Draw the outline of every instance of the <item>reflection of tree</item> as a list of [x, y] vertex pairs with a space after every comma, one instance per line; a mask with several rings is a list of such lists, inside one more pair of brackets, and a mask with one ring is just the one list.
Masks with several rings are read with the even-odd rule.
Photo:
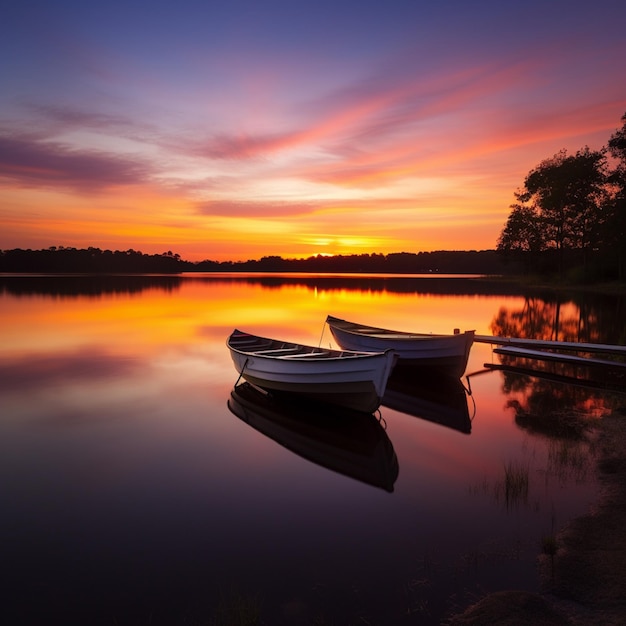
[[507, 407], [515, 410], [515, 421], [518, 426], [529, 433], [556, 439], [579, 440], [585, 439], [593, 425], [597, 416], [605, 414], [611, 407], [608, 397], [597, 391], [569, 385], [560, 385], [538, 378], [528, 378], [524, 387], [517, 386], [515, 395], [508, 400]]
[[555, 317], [553, 305], [542, 300], [527, 297], [521, 310], [512, 311], [505, 307], [501, 308], [491, 324], [491, 329], [494, 335], [512, 337], [528, 337], [544, 339], [552, 339], [552, 321]]
[[[626, 337], [626, 316], [624, 312], [624, 298], [586, 294], [570, 299], [527, 297], [520, 309], [501, 308], [490, 325], [494, 335], [526, 339], [551, 340], [621, 345]], [[626, 386], [623, 369], [599, 367], [589, 363], [579, 364], [538, 361], [517, 356], [500, 355], [504, 371], [504, 393], [523, 391], [528, 387], [537, 387], [540, 383], [536, 382], [533, 373], [556, 379], [585, 380], [589, 385], [599, 388], [621, 388]], [[550, 383], [549, 390], [554, 389]]]
[[515, 409], [515, 425], [534, 436], [548, 439], [548, 450], [547, 465], [543, 471], [547, 480], [551, 477], [556, 479], [562, 486], [573, 480], [577, 483], [584, 482], [594, 462], [596, 451], [595, 427], [598, 419], [611, 413], [620, 401], [619, 397], [581, 387], [576, 387], [569, 385], [559, 385], [537, 378], [528, 380], [525, 388], [507, 401], [507, 407]]
[[91, 297], [95, 298], [110, 294], [137, 294], [148, 289], [156, 289], [168, 292], [172, 292], [180, 288], [183, 279], [177, 276], [123, 275], [118, 276], [98, 275], [80, 275], [54, 276], [15, 276], [0, 278], [0, 294], [6, 293], [15, 296], [23, 296], [42, 295], [62, 298], [83, 297]]
[[[593, 454], [593, 432], [597, 418], [610, 414], [621, 398], [602, 389], [552, 381], [547, 376], [572, 376], [571, 366], [563, 363], [533, 363], [516, 357], [501, 355], [503, 380], [503, 389], [508, 398], [507, 407], [513, 409], [516, 425], [531, 435], [549, 439], [549, 455], [546, 475], [556, 476], [562, 482], [570, 478], [583, 480]], [[587, 295], [567, 300], [543, 298], [527, 298], [520, 309], [514, 310], [502, 307], [492, 322], [491, 329], [494, 335], [533, 339], [615, 344], [626, 336], [626, 327], [623, 298], [598, 297]], [[595, 373], [592, 369], [586, 368], [573, 373], [579, 375], [583, 372], [593, 380]], [[603, 370], [601, 376], [606, 378], [601, 384], [608, 384], [608, 370]]]
[[491, 329], [494, 335], [535, 339], [614, 344], [626, 344], [626, 299], [622, 296], [617, 296], [590, 294], [578, 294], [570, 298], [548, 297], [527, 297], [522, 308], [518, 310], [512, 310], [506, 307], [502, 307], [491, 323]]
[[477, 280], [460, 277], [447, 277], [433, 276], [427, 277], [405, 276], [377, 276], [362, 274], [345, 275], [339, 274], [318, 275], [314, 274], [290, 275], [285, 273], [274, 275], [257, 275], [246, 274], [222, 277], [218, 274], [197, 279], [214, 281], [227, 280], [232, 282], [241, 281], [268, 289], [280, 289], [286, 286], [303, 286], [310, 290], [330, 292], [344, 290], [365, 291], [373, 293], [385, 293], [451, 295], [519, 295], [519, 288], [515, 284], [495, 280], [483, 279]]

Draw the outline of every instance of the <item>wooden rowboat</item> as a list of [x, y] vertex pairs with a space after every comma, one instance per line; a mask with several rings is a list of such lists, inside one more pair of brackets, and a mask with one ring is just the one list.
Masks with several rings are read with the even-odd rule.
[[450, 334], [429, 334], [390, 330], [346, 321], [329, 315], [326, 321], [337, 344], [345, 350], [378, 351], [392, 349], [397, 356], [399, 367], [426, 367], [433, 371], [437, 371], [449, 376], [460, 378], [465, 371], [474, 337], [474, 331]]
[[370, 413], [374, 412], [380, 405], [388, 379], [394, 364], [395, 356], [392, 350], [370, 352], [364, 351], [331, 350], [252, 335], [235, 329], [226, 341], [236, 370], [245, 380], [266, 390], [306, 396], [320, 402], [328, 403]]

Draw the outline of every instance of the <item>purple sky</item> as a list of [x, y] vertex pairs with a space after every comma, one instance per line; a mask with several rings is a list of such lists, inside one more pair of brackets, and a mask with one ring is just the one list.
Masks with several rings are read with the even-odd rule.
[[617, 128], [626, 109], [626, 3], [606, 0], [586, 4], [566, 2], [374, 2], [180, 1], [87, 3], [62, 1], [11, 2], [2, 11], [0, 74], [0, 248], [70, 245], [159, 252], [172, 249], [189, 259], [247, 259], [274, 253], [289, 257], [322, 254], [494, 248], [517, 190], [531, 168], [562, 149], [601, 148]]

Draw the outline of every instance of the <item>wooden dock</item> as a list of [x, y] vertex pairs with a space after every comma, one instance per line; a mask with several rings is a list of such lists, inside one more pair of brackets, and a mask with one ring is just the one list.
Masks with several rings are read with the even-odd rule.
[[[490, 370], [496, 369], [547, 378], [557, 381], [600, 388], [622, 391], [626, 390], [626, 346], [577, 342], [567, 342], [478, 335], [474, 340], [480, 343], [487, 343], [494, 346], [492, 353], [511, 358], [501, 364], [485, 363], [484, 367]], [[567, 375], [560, 365], [568, 366], [572, 375]], [[616, 356], [615, 360], [590, 355]]]
[[516, 348], [523, 348], [531, 350], [555, 350], [610, 354], [617, 356], [622, 356], [626, 357], [626, 346], [606, 344], [600, 344], [580, 342], [570, 342], [547, 340], [537, 340], [522, 338], [503, 337], [482, 335], [475, 335], [474, 342], [503, 346], [510, 346]]
[[545, 361], [553, 361], [587, 366], [592, 365], [617, 367], [626, 368], [626, 362], [591, 358], [568, 354], [562, 354], [540, 350], [533, 350], [522, 348], [511, 348], [505, 347], [503, 348], [494, 348], [493, 353], [509, 356], [540, 360]]

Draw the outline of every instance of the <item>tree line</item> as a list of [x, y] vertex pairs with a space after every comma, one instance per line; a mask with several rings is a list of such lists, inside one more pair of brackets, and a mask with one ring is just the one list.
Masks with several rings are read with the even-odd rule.
[[185, 261], [180, 255], [170, 251], [159, 254], [146, 254], [132, 249], [124, 251], [103, 250], [93, 247], [82, 249], [61, 246], [38, 250], [13, 249], [0, 251], [0, 273], [120, 273], [169, 274], [185, 272], [272, 272], [351, 273], [420, 274], [502, 274], [511, 268], [504, 265], [502, 257], [494, 250], [472, 251], [439, 251], [414, 253], [366, 254], [325, 256], [319, 255], [296, 259], [285, 259], [279, 256], [266, 256], [256, 260], [219, 262], [210, 260], [195, 262]]
[[611, 135], [606, 146], [592, 151], [587, 145], [571, 155], [564, 149], [543, 161], [528, 173], [521, 188], [515, 192], [515, 202], [497, 242], [497, 249], [507, 261], [515, 263], [521, 271], [540, 274], [555, 273], [562, 277], [585, 280], [625, 278], [626, 242], [626, 113], [621, 117], [622, 126]]
[[180, 255], [169, 252], [149, 255], [132, 249], [121, 251], [102, 250], [94, 247], [79, 249], [73, 247], [53, 246], [42, 250], [20, 249], [0, 250], [0, 272], [14, 273], [154, 273], [165, 274], [186, 271], [186, 262], [181, 260]]

